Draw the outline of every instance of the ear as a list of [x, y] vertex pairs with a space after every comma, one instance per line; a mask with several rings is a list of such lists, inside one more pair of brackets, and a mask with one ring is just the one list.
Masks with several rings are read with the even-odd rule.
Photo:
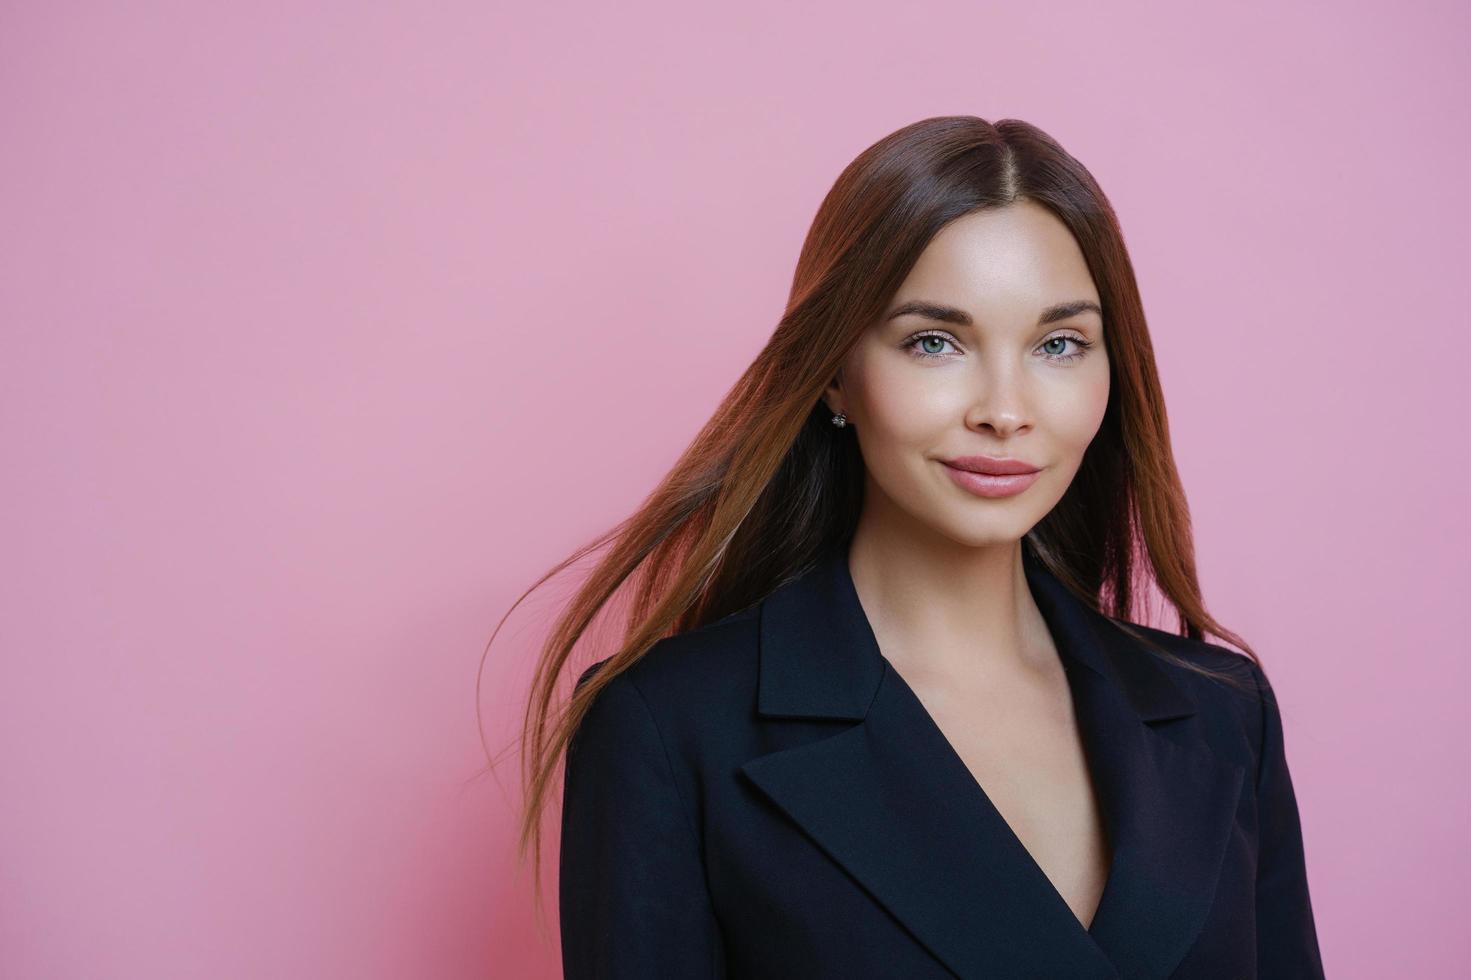
[[844, 414], [844, 395], [842, 389], [841, 369], [824, 389], [822, 399], [830, 414]]

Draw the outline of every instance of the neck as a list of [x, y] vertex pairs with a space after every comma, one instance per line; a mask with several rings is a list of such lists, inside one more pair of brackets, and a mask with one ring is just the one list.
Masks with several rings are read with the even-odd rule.
[[984, 545], [966, 545], [909, 526], [860, 520], [848, 553], [849, 572], [883, 655], [904, 674], [984, 681], [1045, 674], [1057, 661], [1056, 651], [1044, 620], [1027, 586], [1019, 539]]

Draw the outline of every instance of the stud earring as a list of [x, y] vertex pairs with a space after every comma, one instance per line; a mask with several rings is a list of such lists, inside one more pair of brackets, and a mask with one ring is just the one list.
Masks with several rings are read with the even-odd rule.
[[836, 427], [841, 428], [847, 426], [847, 418], [845, 414], [839, 413], [832, 416], [832, 424]]

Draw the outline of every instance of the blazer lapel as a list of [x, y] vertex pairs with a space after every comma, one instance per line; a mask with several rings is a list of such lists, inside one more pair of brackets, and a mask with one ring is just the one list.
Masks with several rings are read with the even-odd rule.
[[1071, 593], [1023, 547], [1027, 581], [1063, 656], [1081, 731], [1114, 855], [1100, 907], [1086, 930], [1017, 838], [913, 692], [882, 656], [849, 574], [846, 546], [771, 594], [761, 605], [758, 712], [768, 718], [853, 720], [858, 723], [821, 739], [752, 758], [739, 768], [747, 777], [944, 965], [960, 977], [1040, 975], [1085, 978], [1166, 977], [1194, 940], [1210, 907], [1245, 770], [1200, 746], [1183, 745], [1156, 731], [1154, 724], [1194, 714], [1194, 705], [1135, 641]]

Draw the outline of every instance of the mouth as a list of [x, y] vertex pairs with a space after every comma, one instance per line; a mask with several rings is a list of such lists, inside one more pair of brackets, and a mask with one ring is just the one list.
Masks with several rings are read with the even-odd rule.
[[[980, 461], [973, 457], [960, 461], [941, 461], [947, 473], [957, 486], [977, 496], [987, 498], [1001, 498], [1019, 494], [1031, 486], [1041, 474], [1041, 469], [1020, 461], [989, 458]], [[964, 466], [956, 464], [963, 461]]]
[[1042, 468], [1016, 458], [981, 455], [969, 455], [941, 461], [947, 466], [964, 471], [997, 476], [1021, 475], [1037, 472]]

